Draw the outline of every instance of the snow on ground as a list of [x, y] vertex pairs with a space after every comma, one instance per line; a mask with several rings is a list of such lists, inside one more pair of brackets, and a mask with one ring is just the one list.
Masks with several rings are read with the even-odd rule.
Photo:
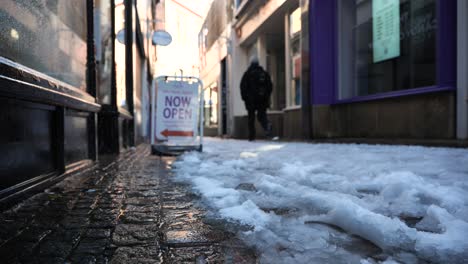
[[208, 139], [204, 144], [204, 153], [185, 153], [174, 165], [177, 180], [192, 184], [194, 191], [200, 193], [205, 203], [215, 216], [227, 219], [240, 226], [239, 235], [260, 252], [262, 263], [422, 263], [426, 262], [445, 263], [468, 263], [468, 149], [431, 148], [414, 146], [397, 146], [342, 144], [324, 144], [253, 142], [234, 140]]

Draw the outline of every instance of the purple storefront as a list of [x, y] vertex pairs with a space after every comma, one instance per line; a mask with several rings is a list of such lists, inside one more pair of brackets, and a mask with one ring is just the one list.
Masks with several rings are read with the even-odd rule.
[[310, 86], [308, 123], [312, 138], [333, 138], [446, 139], [463, 138], [456, 130], [467, 121], [462, 118], [466, 113], [457, 101], [457, 89], [465, 91], [466, 87], [460, 87], [460, 79], [457, 86], [457, 70], [464, 64], [457, 60], [457, 33], [457, 0], [405, 0], [393, 1], [371, 0], [316, 0], [310, 2]]

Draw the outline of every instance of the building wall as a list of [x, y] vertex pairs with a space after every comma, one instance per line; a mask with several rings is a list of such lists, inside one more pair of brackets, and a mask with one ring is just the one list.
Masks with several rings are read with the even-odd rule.
[[[227, 134], [233, 129], [232, 111], [232, 76], [233, 46], [231, 24], [233, 12], [232, 8], [233, 0], [227, 0], [225, 1], [214, 1], [211, 6], [207, 14], [199, 33], [200, 74], [202, 80], [206, 89], [205, 92], [205, 104], [209, 99], [210, 87], [217, 87], [216, 93], [211, 93], [217, 97], [210, 100], [217, 102], [216, 108], [212, 118], [216, 118], [216, 124], [211, 123], [210, 127], [205, 128], [205, 132], [212, 131], [211, 135], [223, 135], [223, 125], [226, 125]], [[225, 111], [227, 115], [225, 120], [223, 120], [223, 111], [222, 107], [223, 101], [223, 96], [225, 96], [226, 107]], [[226, 72], [223, 80], [222, 70], [224, 65]], [[223, 83], [226, 87], [223, 91]]]
[[203, 17], [194, 9], [188, 5], [190, 1], [174, 1], [166, 0], [161, 3], [163, 6], [165, 15], [164, 20], [158, 23], [158, 29], [162, 29], [170, 33], [172, 37], [172, 41], [170, 45], [166, 46], [157, 46], [156, 76], [167, 75], [171, 76], [183, 74], [185, 76], [199, 76], [199, 61], [197, 41], [198, 37], [198, 33], [203, 21]]
[[[247, 114], [244, 104], [241, 99], [239, 87], [241, 78], [249, 65], [249, 59], [253, 54], [258, 57], [260, 65], [270, 73], [273, 83], [272, 105], [268, 112], [271, 117], [275, 135], [287, 138], [301, 138], [302, 132], [302, 116], [300, 108], [288, 106], [286, 101], [291, 77], [289, 66], [289, 47], [286, 40], [289, 39], [288, 28], [288, 18], [290, 13], [297, 8], [302, 7], [301, 2], [305, 7], [308, 1], [284, 0], [277, 0], [264, 2], [257, 1], [245, 2], [234, 14], [235, 18], [233, 22], [234, 33], [233, 40], [233, 58], [231, 87], [234, 127], [232, 137], [243, 137], [243, 131], [246, 126], [244, 118]], [[308, 53], [302, 52], [301, 56], [308, 60]], [[259, 128], [258, 133], [262, 135], [263, 131]], [[301, 63], [301, 68], [309, 65]], [[290, 127], [299, 128], [298, 132]], [[305, 41], [300, 42], [306, 45]]]
[[[235, 138], [244, 139], [248, 139], [249, 134], [248, 125], [248, 120], [247, 116], [236, 116], [233, 120], [236, 124], [231, 134], [235, 135]], [[269, 121], [272, 123], [272, 133], [276, 136], [283, 138], [284, 136], [284, 132], [283, 128], [285, 127], [284, 121], [284, 117], [282, 113], [269, 113], [268, 116]], [[256, 138], [262, 139], [266, 138], [264, 131], [260, 124], [257, 122], [255, 123], [256, 131]]]
[[272, 0], [265, 3], [258, 1], [250, 1], [249, 5], [252, 6], [246, 6], [243, 10], [239, 10], [235, 16], [238, 18], [237, 23], [240, 25], [234, 25], [240, 30], [239, 39], [239, 43], [250, 42], [252, 41], [252, 38], [256, 38], [255, 34], [259, 29], [264, 22], [276, 12], [284, 11], [283, 9], [287, 8], [290, 6], [298, 6], [298, 0]]
[[300, 108], [296, 109], [293, 109], [284, 111], [283, 118], [283, 137], [287, 139], [303, 139], [303, 122]]
[[[343, 87], [351, 84], [343, 81], [340, 62], [345, 54], [338, 42], [343, 36], [338, 32], [341, 14], [339, 12], [340, 0], [326, 1], [310, 1], [310, 9], [308, 1], [278, 1], [256, 2], [244, 2], [239, 9], [234, 12], [233, 29], [231, 33], [232, 48], [232, 61], [230, 85], [230, 104], [232, 108], [233, 130], [231, 136], [246, 138], [246, 111], [239, 92], [240, 79], [248, 65], [248, 59], [253, 49], [259, 55], [261, 64], [264, 64], [267, 56], [271, 57], [271, 50], [268, 46], [269, 40], [265, 38], [269, 21], [280, 13], [284, 15], [299, 3], [302, 11], [302, 25], [305, 32], [302, 36], [302, 76], [302, 103], [302, 107], [280, 108], [270, 112], [270, 116], [281, 115], [281, 121], [274, 121], [280, 126], [282, 137], [298, 139], [355, 137], [432, 139], [450, 139], [466, 137], [468, 124], [466, 76], [467, 69], [466, 42], [467, 36], [465, 27], [467, 7], [465, 2], [458, 0], [458, 17], [456, 14], [457, 1], [453, 0], [443, 1], [437, 0], [433, 13], [437, 22], [436, 37], [428, 36], [436, 42], [434, 54], [437, 58], [434, 73], [435, 84], [427, 87], [412, 87], [392, 88], [390, 92], [378, 92], [363, 96], [344, 92]], [[428, 68], [428, 65], [418, 65], [417, 69]], [[402, 6], [403, 13], [408, 11], [407, 6]], [[458, 18], [458, 34], [455, 30]], [[401, 30], [407, 33], [407, 26]], [[456, 72], [458, 58], [458, 78]], [[458, 38], [458, 56], [456, 54]], [[422, 13], [432, 14], [426, 10]], [[423, 1], [415, 4], [422, 5]]]
[[344, 104], [329, 106], [325, 105], [313, 107], [313, 138], [402, 138], [425, 139], [447, 139], [454, 138], [455, 134], [455, 97], [453, 92], [447, 92], [442, 94], [430, 94], [365, 102], [350, 104]]
[[207, 50], [211, 49], [214, 44], [219, 41], [219, 37], [222, 36], [226, 29], [228, 22], [231, 22], [227, 19], [232, 16], [232, 10], [231, 10], [227, 0], [218, 0], [213, 2], [207, 15], [204, 22], [203, 29], [207, 29], [203, 34], [206, 39], [205, 44]]
[[235, 36], [232, 41], [233, 42], [232, 61], [232, 65], [231, 70], [232, 74], [231, 83], [231, 102], [233, 111], [231, 115], [235, 116], [247, 115], [244, 104], [241, 97], [240, 90], [240, 82], [243, 75], [248, 66], [248, 57], [247, 52], [244, 48], [240, 46], [238, 39]]

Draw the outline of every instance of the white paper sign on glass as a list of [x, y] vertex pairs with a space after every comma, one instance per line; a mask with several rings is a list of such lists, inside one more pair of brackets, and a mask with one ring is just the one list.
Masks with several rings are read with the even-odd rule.
[[400, 9], [399, 0], [372, 0], [373, 42], [373, 62], [375, 63], [394, 58], [400, 56]]
[[162, 79], [157, 82], [157, 97], [155, 121], [156, 126], [154, 138], [158, 141], [184, 141], [186, 144], [196, 140], [198, 133], [199, 107], [200, 107], [199, 98], [199, 82], [171, 81], [166, 81]]

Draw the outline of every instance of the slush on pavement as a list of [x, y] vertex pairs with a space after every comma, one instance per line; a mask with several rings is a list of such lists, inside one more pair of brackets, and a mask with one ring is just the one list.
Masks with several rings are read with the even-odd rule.
[[432, 148], [416, 146], [399, 146], [340, 144], [317, 144], [270, 142], [251, 142], [235, 140], [207, 139], [203, 153], [194, 152], [183, 155], [174, 165], [178, 180], [190, 183], [194, 191], [202, 195], [205, 205], [215, 217], [226, 219], [238, 226], [237, 234], [247, 243], [259, 251], [260, 263], [468, 263], [468, 185], [466, 181], [468, 174], [468, 153], [467, 149]]

